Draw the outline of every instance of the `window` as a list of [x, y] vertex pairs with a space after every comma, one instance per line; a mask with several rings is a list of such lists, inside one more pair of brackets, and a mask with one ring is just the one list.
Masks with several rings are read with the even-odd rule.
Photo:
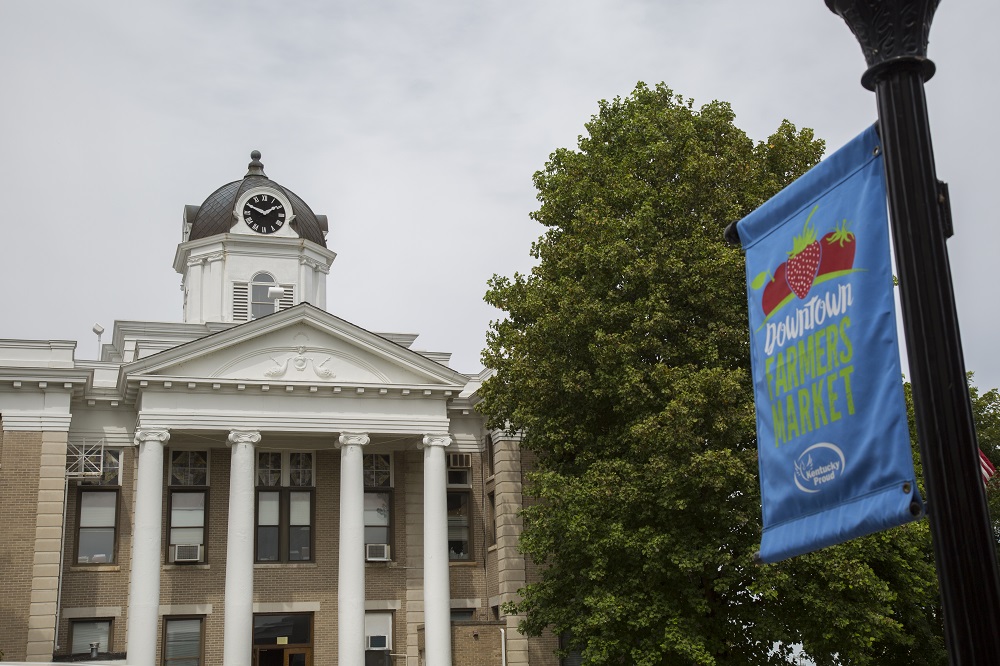
[[[448, 453], [447, 493], [448, 535], [449, 557], [450, 561], [463, 561], [471, 559], [471, 542], [470, 537], [471, 515], [471, 454], [465, 453]], [[455, 488], [464, 488], [456, 491]]]
[[488, 516], [490, 523], [487, 532], [488, 546], [496, 545], [497, 541], [496, 526], [496, 515], [495, 494], [491, 492], [487, 495], [488, 503]]
[[75, 655], [84, 654], [89, 655], [91, 650], [91, 643], [97, 643], [98, 653], [106, 653], [111, 651], [112, 619], [96, 619], [94, 620], [73, 620], [70, 624], [71, 640], [71, 654]]
[[294, 613], [290, 614], [253, 614], [253, 643], [255, 654], [259, 655], [261, 651], [258, 646], [268, 646], [279, 645], [283, 648], [296, 647], [312, 647], [312, 631], [313, 615], [309, 613]]
[[495, 472], [495, 445], [491, 435], [486, 435], [486, 451], [488, 476], [494, 476]]
[[203, 635], [204, 617], [164, 617], [163, 666], [201, 666], [203, 662]]
[[452, 623], [466, 623], [474, 621], [475, 617], [475, 609], [462, 608], [460, 609], [452, 608], [450, 612], [450, 618]]
[[106, 564], [115, 563], [117, 547], [117, 524], [120, 483], [120, 463], [122, 451], [118, 449], [106, 449], [96, 454], [103, 459], [102, 470], [99, 475], [87, 477], [78, 486], [78, 502], [76, 560], [77, 564]]
[[[388, 545], [392, 543], [392, 487], [393, 483], [391, 454], [363, 454], [363, 466], [365, 493], [364, 498], [364, 542], [366, 546], [370, 544], [384, 544]], [[391, 551], [387, 554], [391, 557]]]
[[172, 450], [170, 454], [168, 544], [167, 563], [192, 564], [206, 561], [206, 542], [209, 469], [208, 451], [180, 451]]
[[294, 285], [290, 284], [278, 285], [274, 277], [270, 273], [263, 272], [255, 275], [250, 282], [233, 282], [233, 321], [247, 321], [271, 314], [275, 312], [274, 299], [267, 297], [269, 287], [280, 286], [285, 291], [279, 300], [279, 310], [284, 310], [294, 306]]
[[257, 319], [266, 315], [273, 314], [276, 310], [274, 300], [268, 298], [268, 292], [269, 288], [277, 286], [276, 282], [273, 276], [265, 272], [255, 274], [250, 284], [251, 308], [251, 319]]
[[393, 616], [391, 611], [367, 611], [365, 615], [365, 634], [366, 660], [370, 652], [386, 653], [391, 652], [393, 644], [392, 626]]
[[289, 562], [313, 560], [314, 482], [313, 452], [279, 452], [257, 451], [256, 540], [256, 562]]
[[470, 493], [466, 491], [448, 491], [447, 495], [449, 559], [453, 561], [471, 560], [469, 530], [470, 520]]

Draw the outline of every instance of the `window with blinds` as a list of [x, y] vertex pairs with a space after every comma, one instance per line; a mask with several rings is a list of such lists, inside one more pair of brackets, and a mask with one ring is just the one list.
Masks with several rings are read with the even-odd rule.
[[257, 273], [250, 282], [233, 282], [233, 321], [247, 321], [274, 313], [274, 301], [267, 298], [269, 287], [279, 286], [285, 291], [279, 300], [279, 310], [290, 309], [294, 304], [294, 285], [288, 284], [278, 284], [272, 275], [268, 273]]

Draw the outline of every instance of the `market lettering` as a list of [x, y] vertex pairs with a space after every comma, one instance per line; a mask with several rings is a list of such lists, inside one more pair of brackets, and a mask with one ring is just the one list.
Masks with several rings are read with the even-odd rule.
[[831, 423], [837, 422], [846, 415], [854, 415], [855, 409], [851, 380], [854, 369], [853, 365], [849, 365], [816, 380], [809, 385], [799, 388], [771, 402], [772, 418], [776, 447]]
[[853, 347], [848, 333], [851, 325], [851, 317], [845, 316], [837, 323], [828, 325], [772, 356], [766, 357], [764, 372], [770, 398], [772, 402], [782, 395], [795, 390], [844, 366], [853, 362]]
[[827, 319], [843, 315], [853, 303], [852, 283], [840, 284], [836, 292], [828, 292], [822, 296], [817, 295], [779, 322], [770, 322], [766, 323], [765, 353], [768, 357], [773, 354], [775, 347], [784, 347], [786, 343], [793, 341], [822, 325]]

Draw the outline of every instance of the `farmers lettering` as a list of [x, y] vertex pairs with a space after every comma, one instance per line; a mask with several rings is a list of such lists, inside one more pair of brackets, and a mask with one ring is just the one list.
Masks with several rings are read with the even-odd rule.
[[[787, 260], [773, 272], [760, 273], [750, 286], [754, 289], [764, 288], [760, 303], [764, 314], [764, 375], [767, 385], [776, 447], [856, 413], [851, 382], [854, 369], [849, 310], [853, 304], [853, 284], [847, 282], [809, 297], [816, 285], [853, 273], [856, 239], [845, 220], [819, 240], [811, 221], [818, 206], [809, 213], [801, 235], [795, 236]], [[790, 311], [785, 307], [793, 304], [795, 308]]]

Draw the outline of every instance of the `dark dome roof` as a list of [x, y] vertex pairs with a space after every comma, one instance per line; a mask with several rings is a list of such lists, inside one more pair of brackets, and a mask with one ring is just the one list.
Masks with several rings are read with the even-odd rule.
[[311, 209], [298, 195], [268, 178], [263, 171], [263, 166], [259, 160], [261, 154], [255, 151], [251, 154], [252, 160], [247, 174], [242, 180], [231, 182], [219, 188], [208, 197], [197, 210], [192, 218], [188, 217], [191, 224], [189, 240], [195, 240], [229, 232], [238, 220], [232, 215], [237, 201], [246, 190], [261, 186], [267, 186], [277, 190], [285, 195], [291, 204], [294, 216], [290, 226], [300, 237], [326, 247], [324, 233], [327, 229], [326, 216], [316, 216]]

